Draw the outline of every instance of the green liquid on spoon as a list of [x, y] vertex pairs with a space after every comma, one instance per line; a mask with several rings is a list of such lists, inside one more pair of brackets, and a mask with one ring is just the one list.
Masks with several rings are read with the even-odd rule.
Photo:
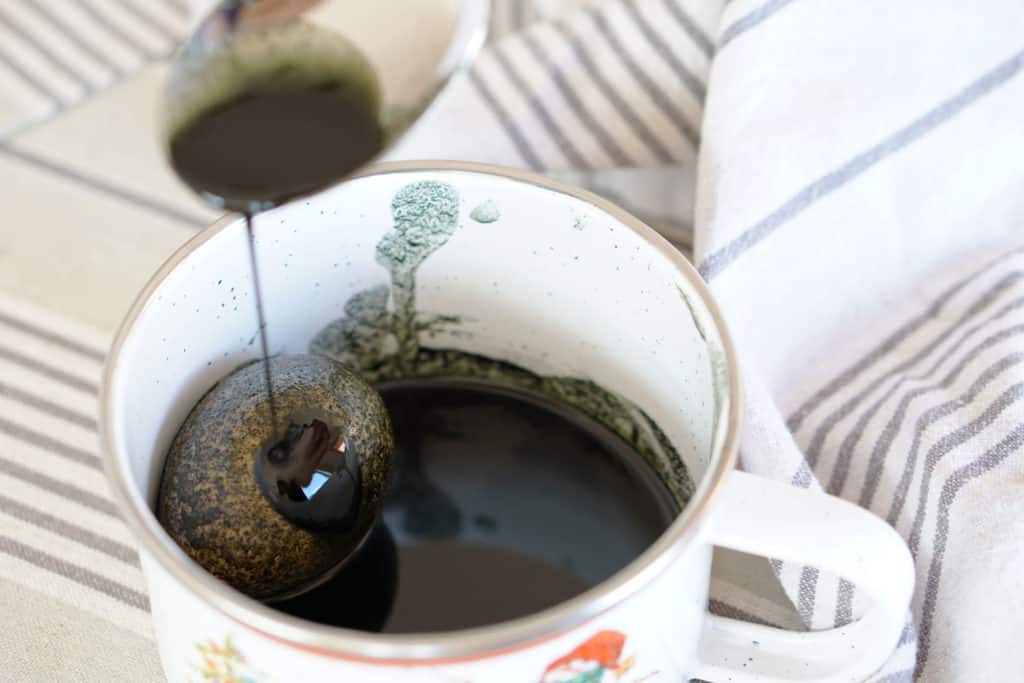
[[170, 143], [170, 160], [177, 174], [201, 193], [249, 203], [254, 206], [276, 205], [324, 187], [358, 169], [380, 152], [384, 141], [384, 132], [369, 105], [344, 89], [328, 84], [306, 89], [275, 89], [268, 86], [265, 90], [250, 91], [227, 103], [202, 115], [175, 136]]

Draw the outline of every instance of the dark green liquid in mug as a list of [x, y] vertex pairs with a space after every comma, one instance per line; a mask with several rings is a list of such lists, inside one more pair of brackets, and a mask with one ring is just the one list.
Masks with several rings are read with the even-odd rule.
[[679, 512], [669, 492], [647, 464], [623, 440], [583, 414], [534, 395], [479, 382], [452, 380], [418, 380], [385, 384], [379, 388], [392, 419], [397, 448], [393, 479], [384, 506], [383, 522], [360, 553], [336, 578], [308, 594], [273, 606], [297, 616], [337, 626], [392, 633], [433, 632], [475, 627], [525, 616], [574, 597], [607, 578], [633, 560], [663, 532]]

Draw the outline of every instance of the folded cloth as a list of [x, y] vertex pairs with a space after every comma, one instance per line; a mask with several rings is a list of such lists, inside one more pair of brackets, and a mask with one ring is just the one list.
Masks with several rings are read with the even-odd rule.
[[[673, 215], [677, 226], [695, 225], [695, 260], [722, 305], [739, 347], [746, 385], [746, 425], [740, 453], [744, 469], [798, 486], [820, 488], [871, 509], [907, 538], [917, 564], [917, 586], [908, 623], [895, 654], [874, 680], [1009, 680], [1024, 672], [1024, 654], [1014, 647], [1024, 616], [1024, 307], [1024, 178], [1019, 169], [1024, 139], [1024, 6], [1015, 0], [992, 0], [979, 7], [946, 1], [890, 3], [859, 0], [737, 0], [727, 3], [669, 0], [515, 3], [496, 4], [502, 39], [489, 49], [399, 154], [416, 157], [457, 157], [515, 165], [566, 175], [619, 199], [647, 198], [640, 215], [671, 215], [690, 206], [691, 188], [658, 193], [650, 167], [668, 167], [681, 182], [696, 177], [695, 216]], [[815, 569], [774, 562], [773, 567], [807, 628], [824, 629], [851, 622], [867, 607], [853, 585]], [[729, 612], [729, 585], [715, 582], [712, 597]], [[747, 616], [764, 618], [748, 601]], [[646, 166], [649, 172], [612, 170]]]
[[[906, 538], [917, 563], [917, 585], [912, 607], [917, 633], [916, 657], [910, 630], [893, 662], [924, 681], [1009, 680], [1024, 675], [1024, 654], [1013, 644], [1024, 622], [1024, 313], [1024, 178], [1019, 170], [1024, 131], [1024, 5], [997, 0], [970, 8], [955, 2], [888, 3], [840, 0], [828, 3], [802, 2], [733, 3], [724, 13], [709, 89], [698, 175], [696, 260], [724, 309], [746, 363], [748, 427], [741, 443], [742, 465], [750, 471], [842, 496], [880, 514]], [[864, 607], [852, 585], [807, 567], [781, 566], [779, 576], [809, 628], [825, 628], [851, 621]]]

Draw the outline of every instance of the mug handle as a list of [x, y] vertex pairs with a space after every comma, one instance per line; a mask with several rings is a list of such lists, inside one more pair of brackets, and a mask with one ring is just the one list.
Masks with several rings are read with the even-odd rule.
[[863, 681], [880, 668], [894, 650], [904, 626], [914, 583], [914, 568], [910, 552], [897, 532], [874, 514], [847, 501], [812, 490], [798, 488], [735, 470], [726, 478], [721, 502], [711, 522], [711, 543], [738, 551], [808, 565], [842, 576], [863, 591], [872, 603], [862, 619], [843, 627], [817, 632], [793, 632], [708, 614], [700, 645], [697, 677], [708, 681], [758, 682], [785, 681], [831, 683]]

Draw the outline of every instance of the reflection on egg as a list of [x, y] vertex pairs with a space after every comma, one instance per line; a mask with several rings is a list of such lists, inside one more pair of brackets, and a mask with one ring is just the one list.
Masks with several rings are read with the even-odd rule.
[[261, 361], [241, 367], [215, 385], [192, 410], [173, 441], [164, 468], [157, 508], [158, 517], [167, 531], [194, 561], [235, 588], [259, 600], [277, 599], [295, 595], [327, 579], [369, 534], [378, 517], [395, 450], [387, 411], [374, 389], [337, 362], [312, 355], [277, 356], [270, 360], [278, 423], [272, 430]]

